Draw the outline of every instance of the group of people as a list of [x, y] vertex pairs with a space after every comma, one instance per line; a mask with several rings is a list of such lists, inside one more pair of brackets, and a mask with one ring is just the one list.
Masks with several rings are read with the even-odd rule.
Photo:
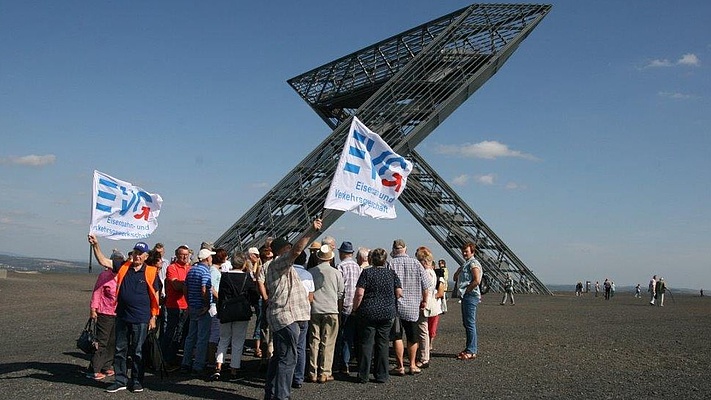
[[[648, 292], [650, 295], [650, 305], [664, 306], [664, 297], [667, 290], [666, 283], [662, 277], [657, 278], [655, 274], [651, 279], [648, 285]], [[595, 296], [597, 298], [602, 289], [605, 299], [608, 300], [614, 297], [616, 290], [615, 283], [608, 278], [606, 278], [601, 287], [599, 281], [595, 281]], [[641, 285], [638, 283], [635, 287], [635, 291], [634, 298], [642, 298], [641, 289]], [[583, 291], [583, 285], [580, 280], [576, 285], [576, 296], [580, 296]]]
[[[236, 252], [229, 258], [225, 249], [215, 249], [208, 243], [202, 243], [195, 263], [191, 262], [192, 249], [179, 245], [171, 263], [163, 259], [163, 246], [159, 243], [152, 249], [144, 242], [137, 242], [126, 261], [117, 250], [109, 258], [103, 254], [96, 238], [90, 234], [89, 238], [96, 260], [106, 269], [98, 277], [91, 303], [91, 317], [96, 319], [99, 347], [91, 361], [88, 376], [98, 381], [114, 374], [114, 382], [105, 390], [112, 392], [123, 390], [142, 391], [144, 374], [142, 348], [149, 331], [158, 330], [163, 358], [168, 370], [201, 375], [214, 380], [225, 379], [224, 365], [231, 346], [230, 376], [238, 376], [249, 322], [255, 309], [254, 355], [261, 358], [266, 372], [265, 399], [286, 399], [305, 382], [325, 383], [334, 379], [334, 373], [355, 374], [358, 382], [369, 382], [372, 372], [373, 382], [384, 383], [393, 375], [418, 374], [431, 365], [430, 353], [436, 336], [440, 315], [445, 312], [448, 275], [444, 259], [435, 264], [432, 252], [426, 247], [417, 248], [412, 258], [403, 239], [394, 240], [391, 250], [359, 248], [344, 240], [338, 248], [334, 238], [326, 237], [320, 242], [311, 240], [321, 230], [321, 221], [317, 219], [310, 224], [293, 244], [282, 238], [269, 239], [261, 248], [250, 248], [247, 253]], [[465, 349], [456, 356], [461, 360], [474, 360], [477, 354], [476, 312], [480, 299], [481, 266], [475, 257], [476, 247], [472, 242], [461, 247], [465, 263], [454, 274], [466, 335]], [[391, 342], [395, 353], [395, 367], [390, 369], [388, 353]], [[126, 362], [129, 355], [132, 361], [130, 374]]]

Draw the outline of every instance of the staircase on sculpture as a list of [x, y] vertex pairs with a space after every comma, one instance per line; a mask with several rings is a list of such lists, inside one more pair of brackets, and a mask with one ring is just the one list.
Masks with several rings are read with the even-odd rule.
[[[350, 124], [350, 117], [355, 115], [372, 130], [378, 133], [398, 153], [414, 162], [415, 167], [399, 200], [457, 262], [463, 261], [459, 247], [470, 239], [478, 244], [477, 256], [491, 281], [491, 290], [498, 292], [503, 290], [503, 277], [510, 272], [517, 284], [517, 291], [550, 294], [549, 290], [504, 243], [414, 150], [436, 127], [495, 73], [550, 10], [550, 5], [479, 5], [475, 4], [389, 38], [291, 79], [289, 83], [314, 110], [334, 131], [216, 241], [216, 245], [231, 251], [261, 245], [268, 236], [296, 239], [305, 225], [321, 212]], [[341, 211], [323, 210], [324, 231], [342, 215]]]

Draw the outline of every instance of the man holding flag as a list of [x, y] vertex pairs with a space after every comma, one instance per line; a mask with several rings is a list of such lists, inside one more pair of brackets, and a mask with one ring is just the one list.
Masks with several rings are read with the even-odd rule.
[[[116, 334], [116, 346], [114, 360], [115, 382], [105, 390], [111, 393], [127, 389], [128, 379], [127, 363], [128, 349], [132, 349], [131, 390], [135, 392], [143, 391], [142, 383], [144, 371], [143, 367], [142, 348], [149, 330], [156, 328], [156, 318], [160, 311], [159, 306], [160, 281], [157, 277], [157, 268], [149, 266], [145, 264], [150, 249], [145, 242], [137, 242], [134, 246], [131, 255], [131, 259], [113, 270], [117, 273], [117, 290], [116, 297], [117, 301], [115, 326]], [[94, 235], [88, 235], [88, 239], [98, 263], [107, 268], [113, 268], [113, 262], [102, 253], [98, 240]]]
[[[156, 328], [156, 319], [160, 311], [159, 298], [162, 287], [157, 268], [146, 264], [150, 249], [145, 242], [139, 241], [134, 245], [130, 260], [120, 265], [114, 266], [112, 261], [101, 252], [97, 236], [102, 236], [112, 240], [147, 238], [157, 227], [157, 220], [162, 202], [160, 195], [148, 193], [128, 182], [122, 181], [94, 170], [92, 208], [92, 213], [88, 241], [98, 263], [107, 268], [112, 268], [117, 275], [115, 338], [116, 347], [114, 359], [115, 381], [105, 391], [112, 393], [127, 389], [128, 382], [127, 359], [130, 348], [132, 353], [131, 388], [132, 392], [143, 392], [143, 368], [142, 347], [147, 337], [148, 331]], [[154, 258], [160, 260], [159, 252], [153, 251]]]

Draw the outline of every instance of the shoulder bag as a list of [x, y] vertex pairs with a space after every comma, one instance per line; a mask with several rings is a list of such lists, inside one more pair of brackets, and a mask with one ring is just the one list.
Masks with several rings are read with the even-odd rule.
[[251, 319], [253, 311], [247, 297], [244, 292], [244, 288], [246, 281], [249, 277], [245, 274], [242, 286], [239, 292], [236, 291], [229, 276], [226, 277], [233, 292], [234, 296], [222, 301], [218, 314], [221, 323], [227, 323], [237, 321], [248, 321]]
[[89, 318], [84, 328], [76, 342], [77, 348], [81, 350], [87, 354], [93, 354], [97, 350], [98, 346], [98, 341], [96, 335], [96, 324], [94, 319]]

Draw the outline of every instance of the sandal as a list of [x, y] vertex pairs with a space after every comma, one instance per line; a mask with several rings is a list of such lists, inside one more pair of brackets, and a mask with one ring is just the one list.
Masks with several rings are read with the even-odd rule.
[[254, 356], [257, 358], [262, 358], [262, 353], [261, 349], [257, 348], [254, 352]]
[[419, 369], [420, 368], [424, 369], [429, 368], [430, 364], [429, 362], [417, 362], [416, 365]]
[[474, 360], [477, 356], [476, 354], [465, 352], [461, 352], [457, 357], [457, 359], [462, 360]]
[[410, 367], [409, 370], [409, 374], [412, 375], [420, 374], [423, 371], [419, 368], [415, 367]]
[[219, 381], [221, 376], [220, 374], [220, 370], [216, 370], [210, 377], [210, 381]]
[[393, 368], [390, 372], [391, 375], [399, 376], [403, 376], [405, 375], [405, 371], [404, 367], [400, 367], [402, 368]]

